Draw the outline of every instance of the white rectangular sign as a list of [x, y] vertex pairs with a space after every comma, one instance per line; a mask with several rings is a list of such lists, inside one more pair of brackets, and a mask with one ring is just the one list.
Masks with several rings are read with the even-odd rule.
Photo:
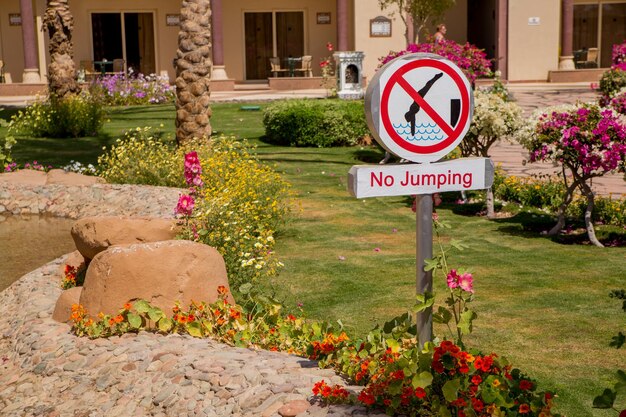
[[441, 192], [484, 189], [488, 188], [493, 184], [494, 174], [494, 164], [489, 158], [462, 158], [438, 163], [379, 165], [361, 165], [353, 166], [349, 172], [348, 188], [351, 194], [358, 198], [411, 195], [431, 194]]

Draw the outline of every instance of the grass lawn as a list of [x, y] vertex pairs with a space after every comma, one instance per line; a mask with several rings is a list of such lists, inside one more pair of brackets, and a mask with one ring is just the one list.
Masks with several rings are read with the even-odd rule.
[[[454, 238], [464, 241], [471, 248], [451, 255], [451, 266], [467, 268], [474, 274], [476, 297], [473, 307], [478, 314], [473, 335], [468, 338], [470, 346], [505, 356], [540, 383], [540, 389], [554, 389], [559, 393], [558, 411], [570, 417], [615, 416], [615, 412], [591, 409], [591, 403], [594, 396], [613, 383], [613, 374], [618, 368], [626, 369], [626, 351], [607, 347], [611, 337], [626, 327], [626, 315], [621, 312], [619, 301], [607, 297], [610, 290], [626, 287], [626, 248], [598, 248], [587, 245], [565, 245], [541, 236], [534, 226], [547, 220], [522, 214], [511, 218], [492, 221], [463, 212], [463, 207], [447, 203], [437, 209], [440, 216], [453, 226], [442, 234], [444, 243]], [[216, 131], [249, 138], [257, 145], [260, 158], [274, 166], [291, 182], [298, 197], [299, 214], [278, 236], [276, 252], [286, 266], [278, 278], [264, 285], [294, 310], [297, 303], [302, 301], [307, 316], [332, 321], [341, 319], [351, 334], [361, 335], [376, 325], [412, 307], [415, 291], [415, 214], [410, 210], [410, 198], [400, 197], [356, 200], [346, 192], [347, 172], [352, 165], [380, 160], [381, 153], [373, 148], [340, 148], [330, 149], [277, 147], [262, 142], [261, 112], [240, 112], [241, 103], [214, 105], [212, 123]], [[94, 164], [103, 147], [114, 142], [121, 131], [140, 126], [162, 126], [165, 134], [173, 134], [173, 106], [162, 105], [114, 110], [101, 135], [95, 138], [69, 139], [18, 139], [13, 156], [20, 162], [36, 160], [57, 166], [66, 164], [71, 159]], [[434, 281], [439, 294], [443, 294], [445, 284], [441, 276]], [[444, 329], [436, 328], [435, 333], [445, 337]]]

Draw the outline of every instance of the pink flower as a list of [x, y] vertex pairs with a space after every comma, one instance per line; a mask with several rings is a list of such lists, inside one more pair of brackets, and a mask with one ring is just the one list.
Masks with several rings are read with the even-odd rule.
[[469, 273], [463, 273], [458, 279], [458, 284], [460, 288], [464, 291], [472, 293], [474, 293], [473, 284], [473, 278], [471, 274]]
[[334, 48], [332, 43], [330, 42], [329, 41], [326, 45], [327, 50], [329, 51], [333, 51]]
[[191, 216], [195, 203], [194, 198], [190, 195], [181, 195], [175, 209], [175, 213], [185, 216]]
[[459, 277], [455, 269], [453, 269], [448, 273], [447, 278], [447, 284], [450, 289], [454, 289], [458, 287], [459, 285], [458, 281]]
[[374, 247], [374, 252], [379, 252], [382, 250], [378, 247], [376, 247], [375, 249]]

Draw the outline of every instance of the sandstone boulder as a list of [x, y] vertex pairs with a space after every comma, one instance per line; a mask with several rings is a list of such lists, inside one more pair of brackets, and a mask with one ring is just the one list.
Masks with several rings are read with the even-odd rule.
[[108, 217], [89, 217], [78, 220], [72, 228], [71, 233], [77, 249], [85, 258], [92, 259], [99, 253], [111, 246], [116, 245], [162, 241], [174, 239], [177, 233], [174, 221], [170, 219], [148, 218]]
[[47, 174], [42, 171], [33, 170], [29, 169], [23, 169], [17, 171], [6, 173], [0, 174], [0, 181], [6, 181], [15, 184], [19, 184], [35, 186], [42, 186], [46, 184], [47, 180]]
[[74, 287], [67, 290], [64, 290], [57, 301], [53, 313], [52, 318], [57, 321], [62, 323], [66, 323], [70, 321], [71, 309], [72, 305], [79, 303], [80, 296], [82, 291], [82, 287]]
[[304, 412], [311, 407], [310, 403], [305, 400], [294, 400], [284, 405], [278, 410], [278, 414], [283, 417], [294, 417]]
[[51, 169], [47, 174], [47, 184], [56, 184], [61, 185], [76, 186], [93, 185], [99, 183], [104, 183], [105, 181], [101, 178], [94, 176], [85, 175], [74, 172], [69, 172], [62, 169]]
[[88, 267], [80, 302], [92, 317], [101, 312], [108, 314], [116, 314], [126, 302], [143, 299], [160, 308], [170, 317], [176, 301], [180, 302], [182, 308], [186, 309], [192, 300], [197, 301], [215, 302], [218, 297], [217, 288], [224, 285], [229, 291], [229, 302], [234, 303], [228, 284], [225, 265], [222, 256], [213, 248], [197, 242], [176, 240], [138, 244], [113, 246], [95, 256]]

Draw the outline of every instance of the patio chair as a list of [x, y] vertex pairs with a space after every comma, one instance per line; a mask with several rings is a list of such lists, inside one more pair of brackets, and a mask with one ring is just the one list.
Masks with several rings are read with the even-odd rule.
[[288, 69], [281, 68], [280, 61], [281, 60], [277, 57], [271, 57], [270, 59], [271, 73], [272, 71], [274, 77], [278, 77], [279, 72], [280, 73], [284, 73], [288, 72]]
[[125, 61], [122, 59], [117, 58], [119, 59], [114, 59], [113, 62], [112, 67], [113, 65], [113, 73], [124, 73], [125, 71], [124, 67], [125, 65]]
[[95, 68], [93, 60], [81, 60], [80, 63], [80, 68], [84, 70], [85, 76], [85, 81], [90, 81], [95, 78], [98, 74], [95, 70]]
[[312, 56], [308, 55], [309, 56], [303, 56], [301, 62], [301, 68], [297, 68], [293, 70], [296, 72], [304, 74], [302, 75], [304, 76], [311, 77], [313, 76], [312, 69]]
[[587, 51], [586, 57], [584, 60], [576, 61], [575, 64], [576, 68], [598, 68], [598, 48], [589, 48]]

